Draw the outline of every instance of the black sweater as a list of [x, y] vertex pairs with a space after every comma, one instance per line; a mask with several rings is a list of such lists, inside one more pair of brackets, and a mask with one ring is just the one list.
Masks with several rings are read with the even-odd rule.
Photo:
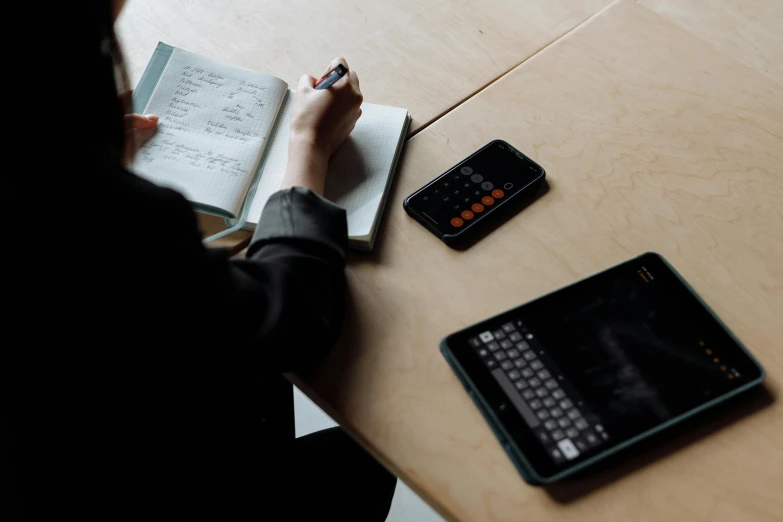
[[306, 189], [278, 191], [268, 202], [245, 259], [232, 261], [226, 253], [204, 248], [192, 209], [181, 194], [153, 185], [122, 169], [98, 170], [97, 174], [54, 182], [44, 190], [31, 221], [46, 227], [44, 235], [35, 227], [18, 228], [7, 244], [29, 246], [5, 253], [6, 320], [0, 433], [4, 438], [3, 489], [12, 493], [9, 505], [31, 518], [41, 510], [76, 514], [78, 519], [255, 520], [286, 518], [273, 512], [288, 503], [288, 455], [294, 435], [291, 385], [280, 376], [283, 371], [307, 373], [320, 362], [336, 339], [343, 315], [345, 250], [348, 242], [345, 212]]

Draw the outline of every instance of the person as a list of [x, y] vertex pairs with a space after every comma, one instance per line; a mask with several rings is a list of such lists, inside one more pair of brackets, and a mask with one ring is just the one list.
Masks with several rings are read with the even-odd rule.
[[11, 228], [3, 265], [6, 339], [0, 431], [3, 440], [2, 487], [13, 499], [6, 503], [25, 519], [34, 519], [47, 510], [84, 519], [177, 520], [385, 520], [397, 480], [337, 427], [295, 439], [292, 385], [281, 375], [288, 371], [309, 376], [337, 340], [344, 312], [347, 227], [345, 212], [322, 197], [328, 160], [350, 133], [361, 114], [362, 96], [357, 75], [352, 71], [328, 90], [313, 90], [314, 77], [303, 75], [294, 95], [288, 165], [280, 191], [269, 199], [244, 259], [231, 259], [227, 252], [204, 247], [194, 212], [181, 194], [136, 177], [127, 163], [143, 136], [154, 130], [156, 117], [129, 115], [123, 59], [112, 26], [123, 2], [107, 0], [66, 5], [74, 14], [63, 38], [30, 38], [45, 48], [8, 65], [15, 78], [25, 78], [25, 95], [10, 104], [18, 125], [8, 151], [19, 175], [9, 176], [3, 200], [28, 226]]

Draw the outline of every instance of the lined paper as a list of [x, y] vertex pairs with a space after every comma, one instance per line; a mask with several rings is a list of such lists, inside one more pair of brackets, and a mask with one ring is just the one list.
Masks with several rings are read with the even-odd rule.
[[262, 173], [256, 188], [248, 215], [248, 224], [254, 225], [258, 223], [263, 209], [271, 195], [280, 189], [287, 165], [288, 155], [288, 145], [290, 133], [290, 121], [293, 93], [290, 94], [281, 110], [280, 119], [276, 130], [269, 147], [268, 152], [262, 167]]
[[138, 174], [157, 183], [179, 190], [192, 202], [222, 210], [234, 215], [239, 213], [287, 87], [283, 81], [271, 76], [225, 64], [175, 48], [144, 112], [156, 114], [160, 117], [157, 134], [139, 149], [133, 167]]
[[[351, 134], [330, 160], [326, 181], [326, 198], [346, 209], [348, 219], [348, 233], [353, 238], [369, 236], [378, 215], [401, 134], [407, 118], [407, 109], [363, 103], [362, 114]], [[248, 223], [255, 225], [258, 221], [264, 206], [271, 195], [280, 188], [287, 164], [290, 121], [290, 106], [294, 96], [290, 96], [283, 110], [279, 127], [270, 145], [269, 154], [264, 163], [261, 177], [249, 213]]]

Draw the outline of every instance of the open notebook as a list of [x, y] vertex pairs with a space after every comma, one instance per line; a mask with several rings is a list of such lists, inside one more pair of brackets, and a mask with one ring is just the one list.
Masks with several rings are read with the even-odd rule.
[[[134, 93], [135, 112], [156, 114], [160, 116], [158, 133], [140, 148], [133, 165], [134, 171], [147, 179], [182, 192], [199, 211], [224, 217], [231, 228], [220, 235], [239, 228], [254, 229], [269, 197], [279, 189], [286, 166], [291, 100], [287, 84], [278, 78], [223, 63], [159, 43]], [[373, 246], [382, 212], [410, 120], [406, 109], [363, 103], [361, 116], [354, 130], [330, 161], [326, 184], [326, 197], [347, 210], [350, 246], [354, 248], [368, 250]]]

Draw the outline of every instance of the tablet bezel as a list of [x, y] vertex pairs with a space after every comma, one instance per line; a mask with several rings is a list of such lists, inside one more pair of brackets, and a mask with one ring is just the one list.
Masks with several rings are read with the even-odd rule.
[[[467, 340], [488, 329], [493, 329], [504, 323], [525, 316], [525, 309], [535, 306], [538, 299], [514, 308], [448, 336], [441, 343], [441, 351], [472, 397], [525, 480], [532, 484], [547, 484], [564, 478], [648, 437], [760, 384], [764, 378], [764, 369], [747, 349], [671, 265], [660, 254], [646, 253], [575, 283], [617, 270], [631, 263], [637, 264], [641, 262], [665, 267], [705, 309], [716, 323], [735, 344], [739, 352], [747, 357], [746, 364], [759, 372], [743, 385], [728, 391], [626, 440], [611, 443], [597, 453], [556, 465], [545, 452], [532, 431], [514, 408], [510, 407], [507, 397], [475, 352], [468, 344]], [[567, 291], [572, 284], [555, 292]]]

